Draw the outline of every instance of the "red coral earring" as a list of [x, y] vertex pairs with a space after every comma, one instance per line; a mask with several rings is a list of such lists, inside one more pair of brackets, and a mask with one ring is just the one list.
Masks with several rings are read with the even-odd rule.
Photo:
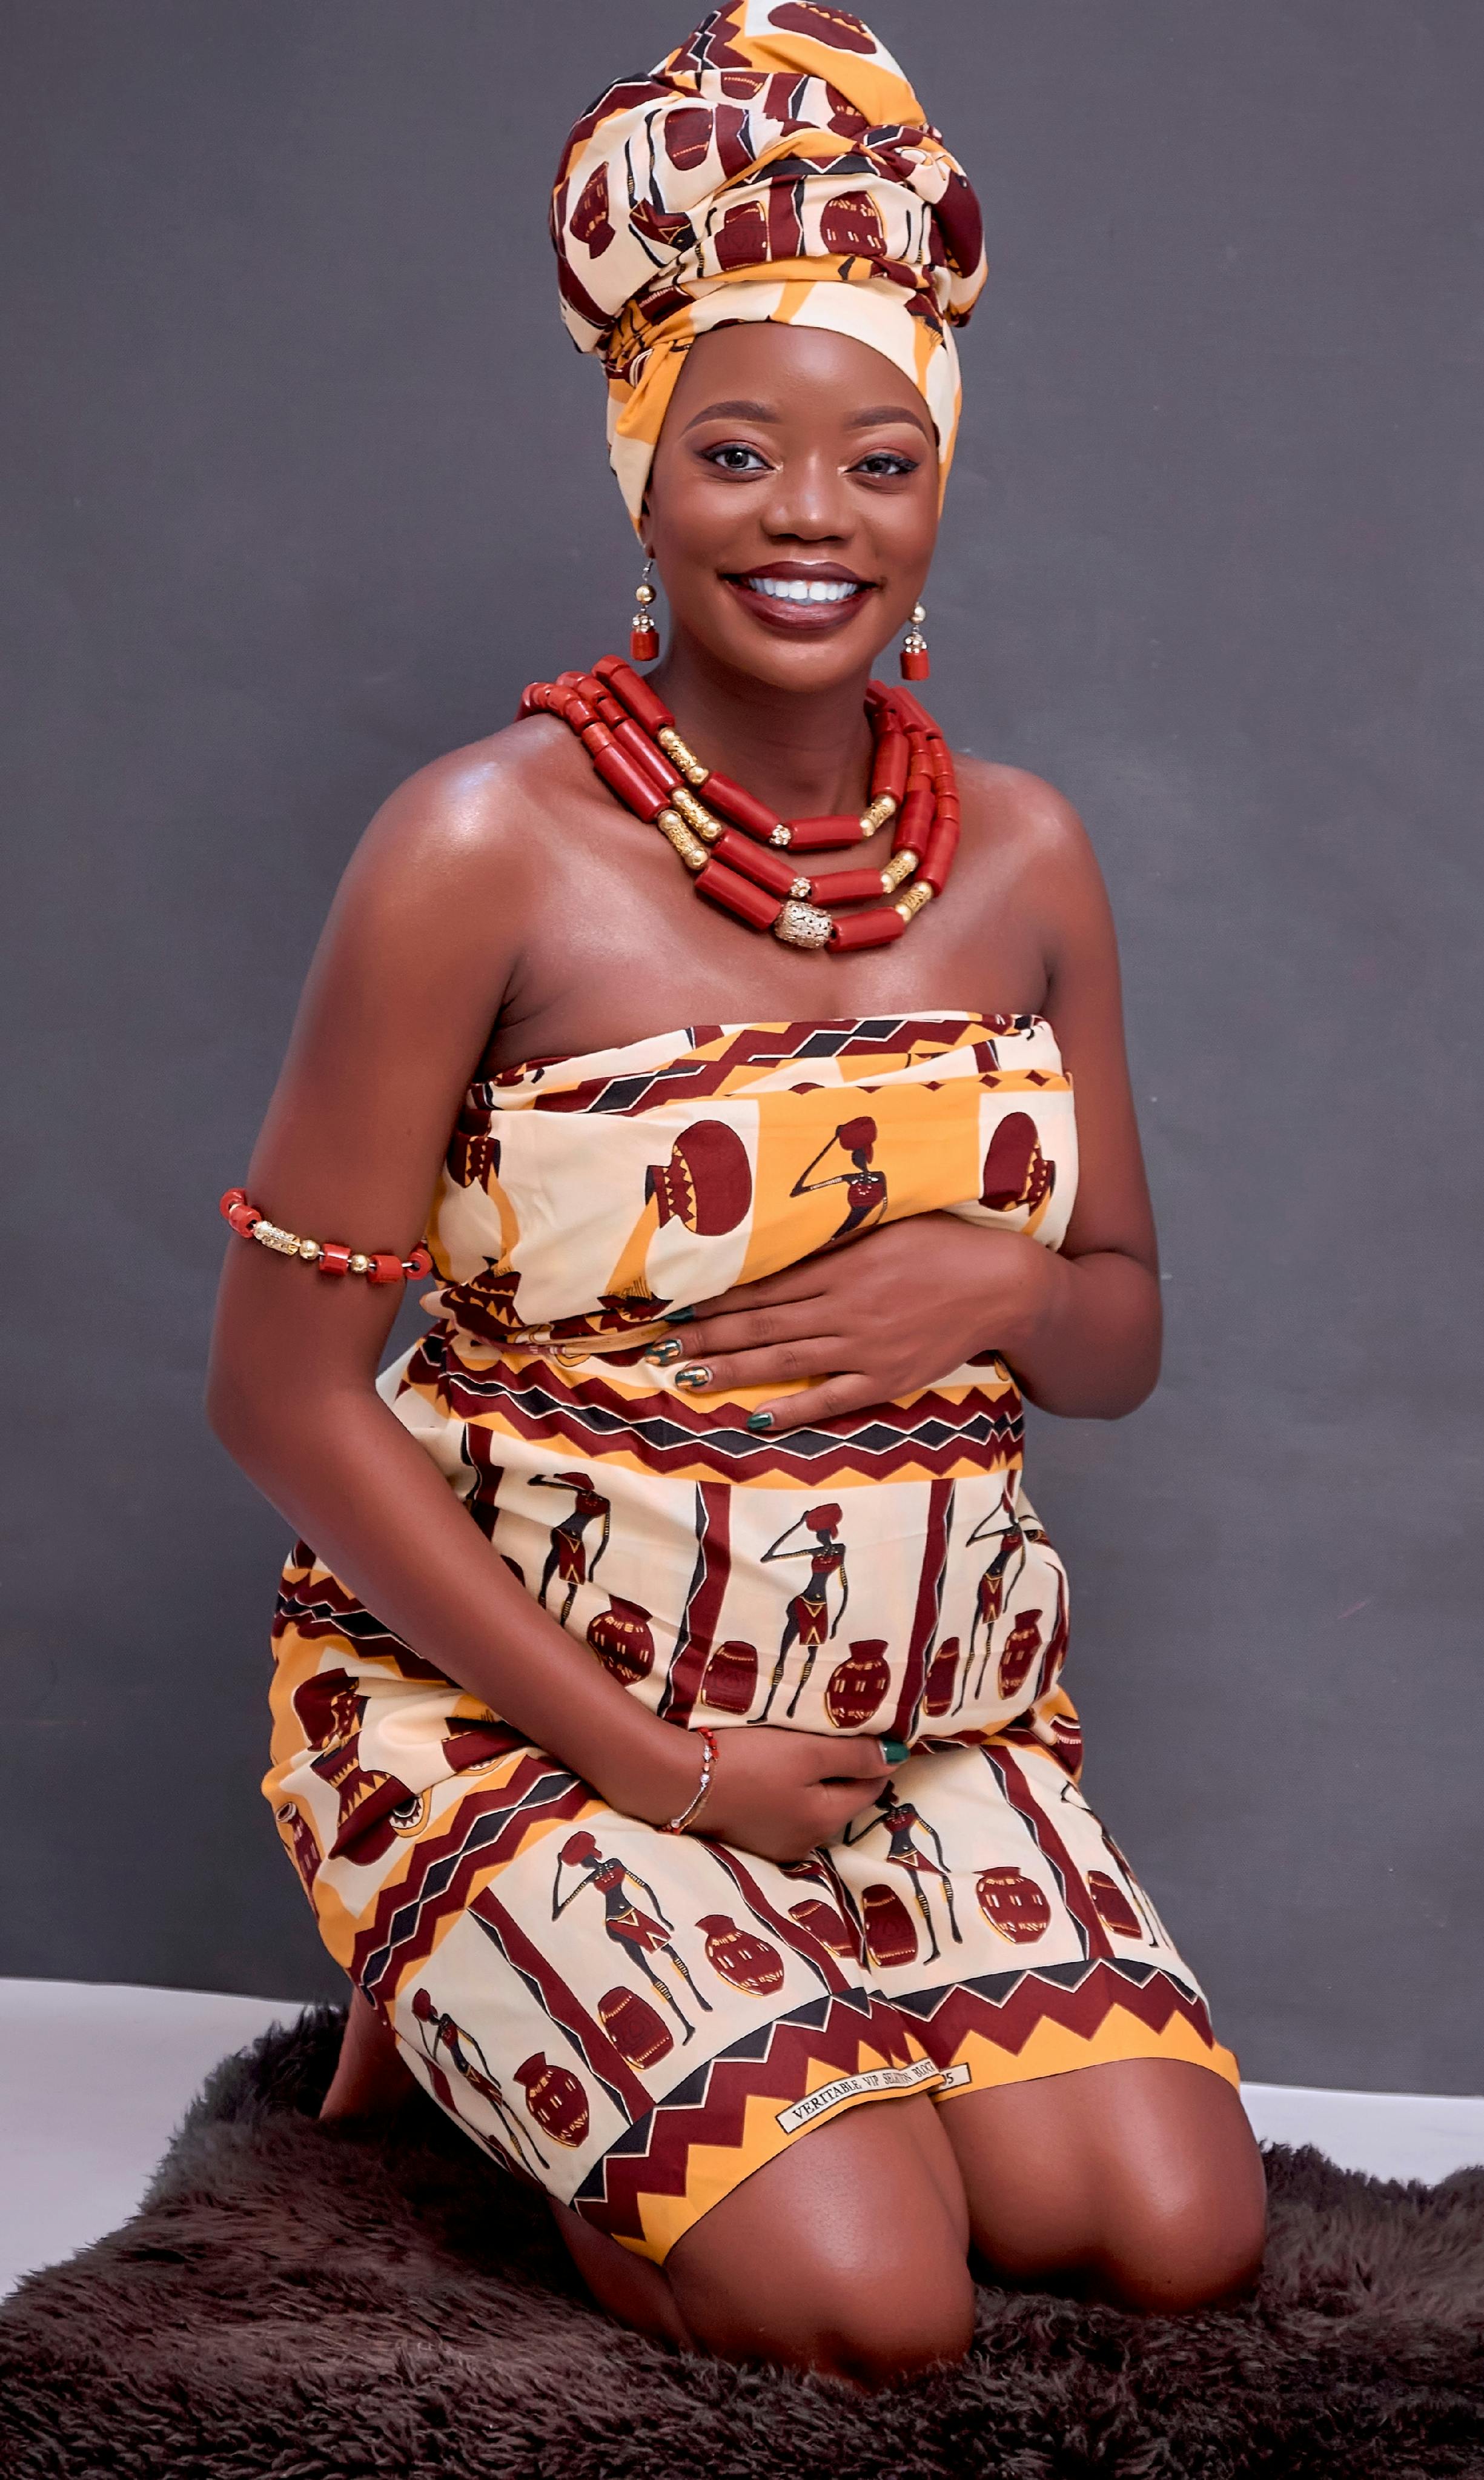
[[922, 681], [929, 678], [931, 669], [928, 644], [921, 627], [926, 615], [924, 607], [918, 603], [913, 608], [909, 627], [905, 634], [900, 654], [900, 668], [903, 679], [908, 681]]
[[649, 581], [653, 565], [653, 560], [647, 558], [640, 582], [635, 590], [636, 608], [630, 625], [629, 645], [631, 660], [641, 663], [651, 663], [657, 658], [660, 650], [658, 634], [651, 614], [651, 607], [655, 600], [655, 591]]

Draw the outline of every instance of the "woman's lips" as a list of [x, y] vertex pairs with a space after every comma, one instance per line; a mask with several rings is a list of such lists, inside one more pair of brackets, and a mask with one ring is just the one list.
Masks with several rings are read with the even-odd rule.
[[[848, 624], [877, 590], [867, 581], [834, 569], [812, 571], [801, 566], [779, 570], [771, 569], [725, 576], [723, 581], [752, 615], [780, 633], [828, 633]], [[828, 593], [815, 592], [815, 588], [829, 588]]]

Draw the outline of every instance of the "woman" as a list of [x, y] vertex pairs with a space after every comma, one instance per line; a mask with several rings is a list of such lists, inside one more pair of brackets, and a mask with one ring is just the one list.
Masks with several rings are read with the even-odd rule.
[[[672, 613], [668, 653], [647, 682], [616, 660], [530, 690], [515, 727], [430, 766], [392, 796], [345, 873], [251, 1172], [226, 1273], [210, 1404], [219, 1436], [300, 1533], [280, 1599], [269, 1798], [353, 2003], [330, 2114], [368, 2107], [408, 2068], [491, 2156], [540, 2181], [590, 2290], [619, 2317], [679, 2342], [881, 2381], [962, 2354], [971, 2334], [970, 2245], [999, 2274], [1170, 2311], [1238, 2292], [1262, 2250], [1262, 2169], [1198, 1987], [1076, 1785], [1081, 1735], [1062, 1686], [1065, 1579], [1020, 1486], [1020, 1390], [1052, 1412], [1115, 1418], [1149, 1393], [1160, 1350], [1156, 1254], [1122, 1046], [1114, 941], [1095, 863], [1065, 801], [1013, 768], [952, 760], [908, 692], [867, 687], [874, 658], [906, 626], [904, 671], [925, 670], [919, 620], [958, 409], [953, 339], [985, 277], [974, 194], [869, 30], [837, 9], [733, 0], [652, 74], [612, 88], [568, 141], [552, 211], [568, 326], [608, 368], [612, 463]], [[373, 1375], [420, 1231], [439, 1274], [438, 1324], [377, 1386]], [[634, 659], [657, 653], [645, 589]]]

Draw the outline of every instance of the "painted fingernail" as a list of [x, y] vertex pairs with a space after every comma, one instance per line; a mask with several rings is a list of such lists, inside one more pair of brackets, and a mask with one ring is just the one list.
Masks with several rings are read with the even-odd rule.
[[646, 1356], [655, 1363], [668, 1364], [680, 1358], [684, 1352], [684, 1344], [678, 1338], [668, 1338], [649, 1348]]
[[884, 1762], [889, 1766], [895, 1767], [904, 1763], [911, 1756], [908, 1744], [895, 1739], [883, 1737], [880, 1740]]
[[664, 1313], [664, 1322], [669, 1325], [675, 1325], [690, 1322], [696, 1317], [696, 1309], [691, 1306], [683, 1306]]
[[774, 1417], [771, 1412], [764, 1410], [755, 1410], [748, 1415], [745, 1426], [750, 1433], [761, 1433], [771, 1430], [774, 1423]]
[[693, 1363], [676, 1372], [674, 1383], [678, 1386], [693, 1390], [701, 1390], [710, 1385], [712, 1377], [710, 1369], [704, 1364]]

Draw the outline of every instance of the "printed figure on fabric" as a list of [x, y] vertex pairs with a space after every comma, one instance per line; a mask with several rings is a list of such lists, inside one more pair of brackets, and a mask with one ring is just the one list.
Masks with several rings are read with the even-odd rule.
[[[551, 1475], [532, 1474], [530, 1486], [568, 1490], [576, 1494], [573, 1511], [551, 1526], [550, 1551], [543, 1570], [537, 1598], [547, 1607], [547, 1591], [553, 1575], [568, 1588], [558, 1617], [565, 1627], [579, 1585], [589, 1582], [610, 1540], [610, 1502], [594, 1488], [588, 1473], [574, 1471]], [[596, 1519], [600, 1524], [600, 1538], [589, 1568], [587, 1561], [586, 1529]]]
[[[840, 1124], [793, 1185], [791, 1196], [801, 1197], [842, 1185], [846, 1190], [847, 1213], [832, 1235], [832, 1245], [863, 1231], [885, 1215], [888, 1184], [884, 1173], [871, 1166], [878, 1133], [876, 1121], [864, 1116]], [[832, 1172], [817, 1179], [811, 1176], [820, 1164], [838, 1150], [848, 1156], [851, 1168]]]
[[[695, 2028], [649, 1960], [651, 1952], [659, 1952], [691, 1992], [702, 2011], [712, 2012], [710, 2002], [700, 1991], [675, 1943], [676, 1927], [664, 1915], [651, 1884], [617, 1859], [605, 1857], [589, 1832], [580, 1831], [570, 1836], [561, 1847], [552, 1893], [551, 1918], [554, 1924], [580, 1894], [592, 1887], [602, 1899], [605, 1934], [631, 1958], [682, 2026], [686, 2043], [694, 2036]], [[647, 1914], [627, 1894], [630, 1882], [644, 1895], [653, 1909]], [[562, 1892], [563, 1871], [577, 1872], [576, 1882]]]
[[439, 2070], [446, 2055], [457, 2074], [485, 2101], [508, 2131], [517, 2166], [528, 2166], [547, 2167], [547, 2157], [516, 2119], [499, 2082], [490, 2071], [489, 2062], [478, 2041], [448, 2014], [438, 2009], [426, 1989], [421, 1986], [412, 1993], [411, 2009], [424, 2055]]
[[[888, 1847], [883, 1860], [908, 1873], [911, 1894], [931, 1941], [929, 1961], [938, 1960], [941, 1951], [923, 1878], [934, 1882], [946, 1906], [953, 1942], [963, 1943], [955, 1909], [952, 1878], [946, 1863], [942, 1842], [935, 1828], [911, 1804], [902, 1801], [890, 1783], [875, 1803], [880, 1815], [859, 1820], [847, 1828], [842, 1839], [847, 1847], [861, 1842], [879, 1827], [887, 1834]], [[920, 1834], [933, 1844], [935, 1859], [918, 1847], [914, 1838]], [[916, 1953], [915, 1935], [912, 1942], [912, 1958]], [[873, 1890], [867, 1889], [868, 1902]]]
[[[850, 1597], [844, 1546], [836, 1537], [843, 1510], [836, 1504], [826, 1504], [810, 1510], [793, 1522], [762, 1555], [764, 1564], [780, 1560], [806, 1558], [810, 1563], [810, 1578], [805, 1589], [788, 1602], [785, 1625], [760, 1720], [767, 1721], [785, 1671], [787, 1657], [796, 1640], [806, 1650], [806, 1660], [786, 1711], [791, 1719], [814, 1666], [819, 1648], [837, 1632]], [[832, 1623], [829, 1617], [829, 1583], [838, 1577], [841, 1599]], [[814, 1536], [813, 1543], [784, 1547], [802, 1528]]]

